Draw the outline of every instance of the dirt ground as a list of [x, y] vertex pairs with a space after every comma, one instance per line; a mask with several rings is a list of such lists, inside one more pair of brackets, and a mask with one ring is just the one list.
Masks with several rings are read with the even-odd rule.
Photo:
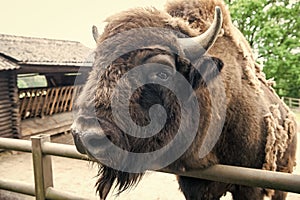
[[[54, 180], [54, 187], [57, 189], [72, 193], [92, 200], [100, 198], [95, 193], [94, 185], [96, 181], [95, 175], [97, 174], [97, 166], [85, 161], [65, 158], [52, 156], [52, 160]], [[148, 200], [184, 200], [184, 197], [178, 189], [178, 185], [175, 176], [169, 174], [154, 172], [148, 172], [137, 187], [123, 193], [120, 196], [116, 196], [114, 192], [110, 194], [108, 200], [141, 200], [139, 199]], [[0, 175], [1, 179], [4, 179], [29, 183], [33, 185], [33, 175], [31, 154], [27, 153], [11, 152], [0, 153]], [[0, 190], [0, 200], [30, 200], [35, 198], [25, 195], [19, 195], [9, 192]], [[58, 137], [53, 138], [54, 142], [67, 143], [73, 143], [70, 134], [65, 134]], [[300, 200], [300, 194], [289, 193], [288, 200]], [[230, 193], [221, 199], [224, 200], [228, 200], [232, 199]], [[299, 139], [298, 157], [298, 163], [300, 163], [300, 141]], [[299, 164], [294, 173], [296, 174], [300, 174], [300, 166]]]

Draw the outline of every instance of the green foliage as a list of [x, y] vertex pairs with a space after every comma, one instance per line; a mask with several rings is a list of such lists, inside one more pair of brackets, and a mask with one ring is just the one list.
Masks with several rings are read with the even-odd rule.
[[257, 61], [263, 64], [265, 72], [268, 78], [274, 77], [276, 84], [275, 89], [280, 96], [286, 96], [300, 98], [300, 32], [300, 1], [276, 0], [226, 0], [225, 2], [228, 4], [233, 22], [241, 31], [243, 33], [258, 56]]
[[43, 87], [47, 87], [47, 81], [45, 76], [43, 75], [29, 74], [25, 74], [23, 75], [19, 75], [17, 81], [18, 88], [22, 89], [25, 88], [30, 88]]

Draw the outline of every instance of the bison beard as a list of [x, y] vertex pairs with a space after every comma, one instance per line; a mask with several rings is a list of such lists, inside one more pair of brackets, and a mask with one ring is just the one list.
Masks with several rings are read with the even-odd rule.
[[[146, 126], [150, 121], [149, 110], [153, 105], [158, 104], [165, 108], [167, 115], [166, 123], [159, 133], [149, 138], [138, 138], [122, 132], [120, 124], [116, 125], [112, 113], [112, 94], [118, 82], [124, 74], [140, 65], [157, 63], [166, 66], [170, 72], [175, 71], [184, 76], [196, 94], [200, 115], [198, 128], [194, 139], [188, 149], [176, 160], [166, 167], [180, 171], [206, 168], [215, 164], [221, 164], [239, 166], [291, 173], [295, 165], [296, 143], [296, 125], [295, 120], [288, 107], [282, 102], [273, 89], [253, 57], [252, 50], [244, 37], [232, 24], [228, 10], [221, 0], [178, 0], [167, 4], [166, 12], [153, 9], [134, 9], [117, 14], [107, 19], [108, 23], [103, 33], [99, 35], [97, 28], [93, 26], [93, 36], [97, 43], [94, 66], [88, 80], [76, 102], [78, 109], [72, 128], [75, 143], [79, 152], [87, 154], [99, 164], [98, 180], [96, 186], [101, 199], [105, 200], [114, 183], [118, 194], [138, 183], [141, 179], [144, 171], [133, 173], [123, 170], [112, 169], [113, 164], [125, 162], [130, 166], [139, 165], [125, 156], [121, 157], [109, 157], [109, 146], [101, 145], [104, 135], [113, 144], [128, 152], [141, 153], [150, 152], [160, 149], [170, 143], [174, 138], [182, 121], [186, 124], [184, 130], [189, 130], [190, 122], [180, 118], [181, 108], [175, 95], [167, 88], [154, 84], [148, 84], [138, 88], [131, 96], [129, 110], [131, 119], [139, 126]], [[285, 199], [287, 193], [283, 192], [242, 186], [178, 176], [178, 183], [187, 200], [209, 200], [218, 199], [229, 190], [235, 200], [250, 199], [263, 200], [266, 195], [274, 200]], [[205, 137], [213, 133], [208, 127], [218, 127], [223, 117], [225, 122], [217, 142], [208, 154], [200, 156]], [[97, 141], [90, 147], [84, 142], [84, 138], [93, 138]], [[128, 47], [139, 46], [136, 50], [122, 52]], [[151, 72], [146, 70], [143, 75], [145, 79], [149, 79]], [[102, 165], [101, 158], [109, 158], [106, 165]], [[179, 83], [175, 88], [179, 91], [185, 90]], [[222, 100], [222, 87], [224, 87], [226, 99]], [[186, 95], [184, 102], [190, 102], [190, 96]], [[108, 62], [113, 55], [118, 55], [112, 62]], [[217, 112], [225, 108], [227, 113]], [[190, 115], [196, 114], [196, 108]], [[213, 106], [214, 97], [217, 103]], [[126, 36], [127, 31], [133, 33]], [[146, 159], [138, 162], [148, 162]], [[97, 125], [101, 124], [101, 131]], [[221, 82], [216, 81], [216, 76]], [[200, 44], [204, 48], [198, 48]], [[152, 27], [156, 29], [147, 29]]]
[[118, 194], [119, 194], [127, 189], [132, 186], [138, 183], [141, 179], [143, 175], [144, 174], [136, 174], [118, 171], [108, 167], [101, 165], [99, 165], [99, 170], [98, 174], [99, 178], [96, 184], [97, 191], [99, 192], [100, 199], [106, 199], [107, 196], [113, 184], [113, 183], [117, 182], [115, 186], [118, 190]]

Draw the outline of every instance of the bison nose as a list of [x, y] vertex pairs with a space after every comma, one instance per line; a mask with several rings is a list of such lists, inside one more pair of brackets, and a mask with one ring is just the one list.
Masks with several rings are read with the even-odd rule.
[[80, 153], [87, 154], [91, 156], [95, 157], [101, 154], [110, 147], [111, 147], [112, 143], [110, 140], [111, 138], [111, 133], [109, 132], [104, 132], [104, 131], [103, 127], [107, 129], [112, 125], [107, 121], [96, 118], [83, 116], [78, 116], [74, 121], [71, 127], [71, 129], [74, 140], [75, 145], [77, 149]]
[[103, 153], [103, 151], [111, 146], [111, 143], [106, 135], [98, 135], [97, 133], [89, 132], [79, 133], [81, 134], [76, 133], [76, 131], [72, 131], [73, 134], [75, 145], [78, 151], [83, 154], [87, 154], [92, 156], [95, 158], [96, 158]]

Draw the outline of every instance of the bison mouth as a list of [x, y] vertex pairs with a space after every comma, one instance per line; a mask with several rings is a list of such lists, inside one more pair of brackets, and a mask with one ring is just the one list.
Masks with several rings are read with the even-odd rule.
[[98, 150], [98, 152], [100, 148], [98, 147], [101, 147], [101, 149], [108, 148], [105, 146], [108, 146], [107, 139], [105, 136], [101, 136], [94, 133], [86, 133], [82, 136], [73, 131], [73, 137], [74, 141], [77, 151], [81, 153], [82, 154], [86, 154], [91, 157], [95, 157], [92, 155], [96, 155], [100, 153], [95, 151]]
[[79, 116], [74, 122], [72, 126], [72, 133], [75, 145], [78, 151], [83, 154], [87, 154], [93, 161], [100, 163], [104, 163], [108, 164], [117, 162], [118, 165], [121, 165], [125, 158], [121, 158], [118, 154], [114, 152], [116, 146], [121, 149], [126, 150], [128, 149], [128, 142], [126, 142], [126, 138], [122, 136], [122, 132], [115, 126], [109, 122], [105, 120], [92, 117]]
[[[100, 158], [102, 159], [96, 158], [100, 156], [98, 151], [98, 156], [93, 152], [93, 148], [85, 148], [84, 143], [78, 135], [74, 135], [74, 141], [77, 149], [80, 153], [88, 155], [92, 161], [98, 162], [98, 179], [95, 186], [101, 200], [105, 200], [115, 182], [114, 188], [117, 189], [117, 195], [118, 195], [129, 188], [137, 184], [141, 179], [144, 173], [130, 173], [117, 170], [111, 168], [101, 164], [101, 160], [103, 160], [103, 157]], [[97, 145], [101, 144], [106, 145], [106, 141], [103, 137], [86, 135], [88, 136], [84, 137], [83, 136], [83, 140], [87, 140], [90, 145], [94, 147], [93, 145]]]
[[[72, 133], [75, 145], [79, 153], [85, 154], [94, 162], [98, 163], [98, 180], [96, 183], [96, 189], [99, 194], [101, 200], [105, 200], [112, 187], [114, 183], [117, 183], [113, 186], [117, 189], [119, 195], [122, 192], [138, 183], [141, 180], [143, 173], [129, 173], [125, 171], [121, 170], [117, 170], [107, 166], [102, 163], [113, 163], [122, 166], [122, 163], [126, 161], [126, 157], [121, 157], [117, 154], [113, 152], [112, 146], [118, 142], [119, 146], [124, 149], [129, 148], [125, 138], [122, 139], [123, 142], [117, 141], [119, 139], [111, 134], [120, 134], [122, 133], [118, 130], [111, 124], [102, 120], [101, 122], [102, 126], [105, 122], [106, 124], [105, 128], [111, 130], [106, 132], [102, 129], [97, 128], [87, 129], [90, 131], [84, 131], [76, 129], [73, 123], [72, 129]], [[99, 119], [94, 119], [90, 118], [84, 122], [88, 122], [89, 125], [94, 125], [99, 123]], [[75, 123], [83, 119], [79, 117], [74, 123]], [[111, 139], [114, 138], [115, 142]]]

